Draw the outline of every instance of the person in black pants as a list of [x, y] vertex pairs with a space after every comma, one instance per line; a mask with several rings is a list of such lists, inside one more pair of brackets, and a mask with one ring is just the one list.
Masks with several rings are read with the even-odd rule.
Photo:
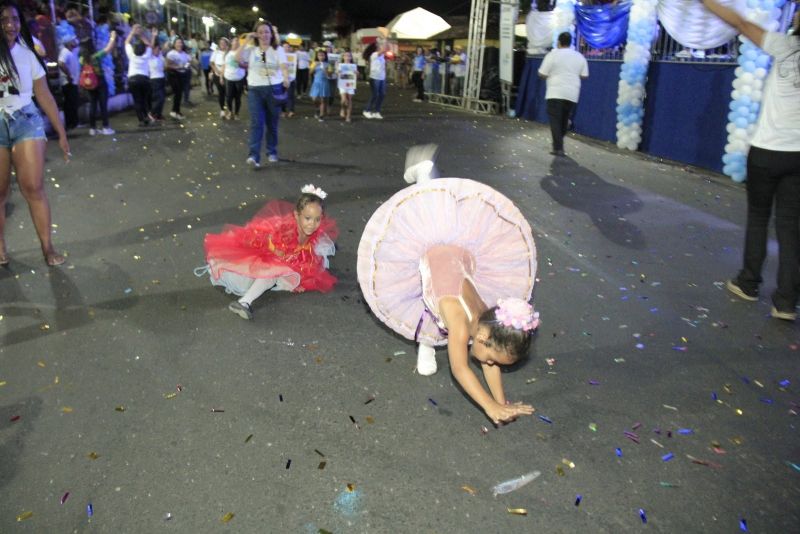
[[[151, 96], [150, 73], [149, 61], [152, 57], [151, 46], [156, 37], [155, 33], [151, 34], [151, 41], [148, 46], [143, 40], [143, 28], [135, 23], [125, 42], [125, 49], [128, 60], [128, 86], [134, 101], [134, 106], [140, 126], [147, 126], [150, 122], [149, 108]], [[132, 44], [133, 38], [137, 38], [137, 42]]]
[[748, 20], [732, 9], [713, 0], [703, 0], [703, 5], [772, 57], [772, 67], [764, 85], [760, 114], [747, 157], [747, 221], [742, 268], [735, 278], [726, 282], [726, 288], [735, 295], [747, 301], [758, 301], [762, 267], [767, 256], [768, 231], [773, 205], [775, 210], [775, 227], [778, 244], [778, 258], [777, 287], [772, 294], [771, 318], [795, 322], [797, 315], [796, 307], [800, 296], [800, 125], [797, 119], [800, 115], [800, 12], [795, 13], [791, 34], [768, 31]]
[[59, 52], [58, 63], [61, 75], [65, 129], [70, 130], [77, 127], [79, 121], [78, 117], [79, 97], [78, 85], [80, 73], [80, 65], [77, 50], [78, 42], [77, 38], [72, 38], [64, 43], [63, 49]]
[[581, 81], [589, 76], [587, 60], [581, 54], [571, 48], [572, 38], [571, 33], [563, 32], [558, 37], [558, 47], [550, 51], [543, 60], [538, 72], [539, 76], [547, 81], [546, 97], [547, 107], [552, 137], [552, 149], [551, 154], [558, 156], [565, 156], [563, 140], [568, 128], [570, 118], [579, 98]]

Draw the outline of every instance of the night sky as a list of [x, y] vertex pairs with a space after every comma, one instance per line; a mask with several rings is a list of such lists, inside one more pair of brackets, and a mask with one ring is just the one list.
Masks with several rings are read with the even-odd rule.
[[356, 28], [385, 25], [397, 14], [420, 6], [441, 16], [449, 14], [469, 14], [471, 0], [338, 0], [284, 0], [279, 2], [266, 1], [262, 4], [255, 2], [266, 14], [268, 19], [277, 25], [282, 33], [291, 31], [304, 34], [310, 34], [315, 38], [319, 37], [321, 30], [321, 23], [338, 3], [349, 16]]

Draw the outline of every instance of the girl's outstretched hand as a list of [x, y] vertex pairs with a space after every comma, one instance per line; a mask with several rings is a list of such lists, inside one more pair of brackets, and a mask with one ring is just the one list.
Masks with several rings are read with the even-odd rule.
[[503, 422], [509, 422], [515, 420], [518, 416], [531, 414], [536, 410], [530, 405], [524, 404], [520, 402], [503, 405], [495, 402], [493, 405], [486, 410], [487, 416], [496, 424]]

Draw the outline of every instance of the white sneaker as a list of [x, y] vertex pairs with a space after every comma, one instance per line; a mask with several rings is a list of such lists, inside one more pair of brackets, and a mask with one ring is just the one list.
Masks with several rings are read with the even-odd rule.
[[368, 111], [364, 111], [363, 110], [362, 115], [368, 119], [372, 119], [373, 117], [373, 113]]
[[272, 163], [276, 163], [279, 162], [279, 159], [277, 155], [269, 155], [268, 158], [268, 162]]
[[97, 134], [98, 133], [96, 129], [92, 128], [90, 128], [89, 131], [89, 135], [92, 136], [96, 136]]
[[185, 118], [182, 114], [174, 112], [170, 112], [170, 117], [177, 120], [182, 120]]
[[225, 119], [227, 118], [227, 114], [225, 110], [221, 110], [219, 116], [220, 118]]
[[375, 112], [370, 115], [372, 115], [371, 118], [376, 119], [383, 119], [382, 114], [381, 116], [380, 112]]
[[246, 163], [249, 166], [255, 169], [260, 168], [260, 164], [253, 156], [247, 158]]
[[431, 376], [437, 372], [437, 365], [435, 357], [435, 351], [434, 347], [420, 343], [418, 350], [417, 370], [418, 374], [425, 376]]
[[105, 135], [113, 135], [115, 132], [116, 131], [110, 128], [104, 127], [99, 132], [100, 134]]

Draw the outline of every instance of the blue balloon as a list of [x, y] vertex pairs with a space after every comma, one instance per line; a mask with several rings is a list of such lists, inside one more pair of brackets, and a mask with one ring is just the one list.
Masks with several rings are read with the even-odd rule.
[[748, 126], [749, 122], [748, 121], [745, 117], [740, 116], [734, 121], [737, 127], [744, 129]]
[[751, 60], [746, 60], [742, 65], [743, 68], [745, 72], [754, 72], [756, 68], [755, 62]]
[[738, 99], [741, 104], [742, 105], [749, 106], [752, 102], [752, 100], [750, 96], [746, 95], [743, 95]]
[[756, 66], [761, 68], [765, 68], [765, 69], [769, 66], [770, 60], [769, 56], [765, 54], [761, 54], [756, 58], [755, 62]]

